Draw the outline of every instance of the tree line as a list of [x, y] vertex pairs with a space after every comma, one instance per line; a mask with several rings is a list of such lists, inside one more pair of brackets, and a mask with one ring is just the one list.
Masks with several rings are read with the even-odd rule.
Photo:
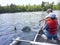
[[17, 5], [13, 4], [5, 6], [1, 6], [0, 4], [0, 13], [8, 13], [21, 12], [25, 12], [38, 11], [45, 11], [49, 8], [53, 9], [54, 10], [60, 10], [60, 2], [56, 5], [55, 6], [53, 1], [52, 3], [46, 2], [42, 2], [42, 4], [40, 5], [34, 5], [36, 4], [32, 5], [28, 4], [30, 5]]

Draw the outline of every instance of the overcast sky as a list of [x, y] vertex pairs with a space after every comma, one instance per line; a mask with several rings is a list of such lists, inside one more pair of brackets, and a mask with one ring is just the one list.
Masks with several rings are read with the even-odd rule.
[[32, 4], [30, 5], [36, 4], [37, 5], [42, 3], [42, 1], [51, 3], [51, 2], [55, 1], [54, 2], [56, 5], [59, 1], [60, 3], [60, 0], [4, 0], [0, 0], [0, 4], [3, 6], [6, 5], [10, 5], [12, 3], [18, 5], [25, 5]]

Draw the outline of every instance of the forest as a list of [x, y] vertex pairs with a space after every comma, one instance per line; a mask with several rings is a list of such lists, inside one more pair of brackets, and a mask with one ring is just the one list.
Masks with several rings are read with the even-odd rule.
[[13, 4], [5, 6], [1, 6], [0, 4], [0, 13], [9, 13], [22, 12], [26, 12], [39, 11], [45, 11], [49, 8], [53, 9], [54, 10], [60, 10], [60, 2], [55, 5], [54, 6], [54, 2], [51, 3], [47, 2], [42, 2], [42, 4], [40, 5], [35, 5], [37, 4], [32, 5], [28, 4], [30, 5], [17, 5]]

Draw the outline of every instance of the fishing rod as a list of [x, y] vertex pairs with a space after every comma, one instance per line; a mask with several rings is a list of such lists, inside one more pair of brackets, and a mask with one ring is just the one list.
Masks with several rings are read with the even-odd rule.
[[35, 23], [37, 24], [31, 28], [35, 29], [39, 29], [42, 25], [42, 23], [41, 25], [42, 21], [46, 20], [44, 19], [41, 20], [37, 22], [39, 23]]

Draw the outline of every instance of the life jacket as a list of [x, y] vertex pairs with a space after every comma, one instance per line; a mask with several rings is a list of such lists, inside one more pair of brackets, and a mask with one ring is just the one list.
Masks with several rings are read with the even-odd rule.
[[51, 34], [56, 34], [57, 30], [58, 23], [57, 19], [52, 20], [52, 19], [48, 20], [47, 19], [48, 27], [48, 32]]

